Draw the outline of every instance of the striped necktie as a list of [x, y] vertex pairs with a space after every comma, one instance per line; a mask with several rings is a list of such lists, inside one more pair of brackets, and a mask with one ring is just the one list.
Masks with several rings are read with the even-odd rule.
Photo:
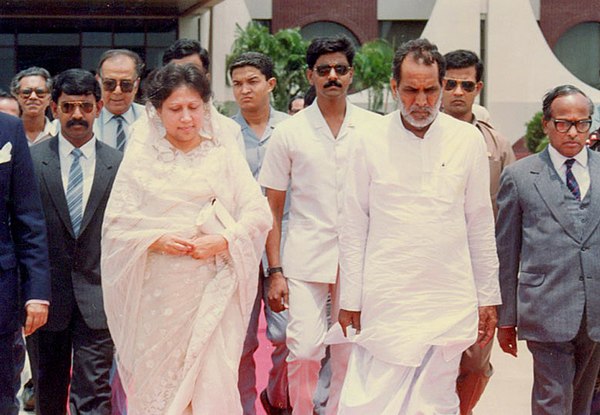
[[121, 115], [117, 115], [113, 117], [117, 122], [118, 123], [117, 127], [116, 138], [116, 149], [122, 152], [124, 151], [126, 139], [126, 135], [123, 124], [124, 119]]
[[70, 168], [69, 173], [67, 191], [66, 195], [68, 208], [74, 233], [78, 237], [83, 215], [83, 174], [79, 159], [83, 154], [79, 148], [74, 148], [71, 153], [73, 157], [73, 161]]
[[581, 200], [580, 189], [575, 177], [572, 171], [572, 167], [576, 160], [571, 158], [565, 161], [566, 171], [566, 184], [569, 189], [575, 198], [579, 201]]

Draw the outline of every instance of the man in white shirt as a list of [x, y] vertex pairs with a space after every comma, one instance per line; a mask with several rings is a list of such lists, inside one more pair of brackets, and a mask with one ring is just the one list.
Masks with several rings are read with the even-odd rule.
[[134, 102], [139, 86], [144, 64], [138, 54], [130, 50], [124, 49], [113, 49], [105, 52], [101, 55], [97, 69], [96, 77], [102, 88], [102, 98], [104, 105], [98, 117], [94, 123], [94, 133], [97, 139], [121, 151], [125, 150], [130, 133], [132, 124], [146, 113], [143, 106]]
[[592, 122], [593, 103], [582, 91], [572, 85], [561, 85], [550, 90], [543, 99], [543, 129], [549, 140], [549, 146], [541, 152], [518, 161], [505, 169], [502, 175], [498, 197], [497, 245], [500, 264], [500, 280], [503, 304], [499, 308], [498, 341], [504, 352], [517, 356], [517, 333], [532, 353], [534, 378], [530, 413], [548, 415], [589, 414], [594, 386], [600, 365], [600, 233], [598, 229], [600, 222], [600, 154], [587, 149], [586, 144]]
[[46, 111], [50, 103], [50, 98], [52, 87], [52, 83], [50, 74], [46, 69], [38, 67], [30, 67], [16, 74], [11, 81], [11, 93], [17, 100], [21, 109], [21, 117], [28, 140], [29, 146], [39, 143], [55, 135], [58, 129], [58, 123], [49, 120], [46, 116]]
[[36, 380], [36, 410], [43, 415], [63, 415], [68, 404], [71, 414], [111, 415], [111, 392], [109, 374], [113, 359], [113, 344], [107, 325], [103, 304], [100, 269], [100, 240], [105, 207], [122, 156], [120, 152], [97, 140], [93, 133], [93, 122], [102, 107], [100, 87], [92, 74], [81, 69], [70, 69], [56, 76], [52, 97], [52, 109], [61, 126], [59, 134], [31, 148], [46, 220], [51, 274], [51, 302], [47, 324], [37, 337], [39, 359]]
[[489, 169], [485, 143], [476, 127], [439, 112], [446, 63], [436, 47], [422, 38], [403, 44], [395, 54], [391, 89], [398, 102], [399, 109], [385, 117], [366, 139], [359, 140], [351, 155], [340, 230], [341, 308], [339, 322], [344, 332], [354, 344], [340, 401], [340, 414], [368, 414], [389, 415], [425, 413], [458, 414], [459, 402], [456, 392], [456, 377], [462, 352], [477, 340], [482, 347], [492, 339], [496, 322], [496, 305], [501, 301], [497, 277], [498, 267], [494, 237], [494, 221], [489, 192]]
[[[347, 91], [352, 81], [354, 50], [349, 40], [343, 37], [313, 39], [307, 50], [307, 78], [316, 89], [317, 99], [311, 106], [279, 124], [272, 134], [259, 177], [259, 182], [264, 187], [274, 216], [274, 226], [268, 237], [266, 248], [270, 271], [269, 306], [276, 312], [288, 308], [289, 318], [287, 330], [289, 394], [294, 415], [313, 415], [313, 398], [325, 349], [324, 339], [328, 324], [326, 305], [328, 294], [332, 297], [332, 319], [337, 319], [338, 301], [337, 293], [339, 216], [341, 209], [343, 186], [346, 180], [348, 155], [352, 146], [380, 116], [354, 106], [347, 101]], [[332, 375], [327, 413], [336, 414], [341, 384], [344, 377], [348, 354], [345, 346], [333, 346], [331, 350]], [[280, 249], [281, 225], [288, 186], [291, 190], [288, 231], [282, 255]]]

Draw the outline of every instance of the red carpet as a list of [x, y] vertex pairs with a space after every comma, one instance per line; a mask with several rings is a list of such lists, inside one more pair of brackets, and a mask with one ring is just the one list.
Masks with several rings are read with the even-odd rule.
[[[268, 380], [268, 372], [271, 367], [271, 363], [270, 356], [272, 348], [271, 344], [266, 337], [266, 322], [264, 317], [264, 313], [260, 312], [260, 316], [258, 333], [259, 343], [259, 348], [255, 354], [256, 365], [257, 369], [256, 370], [257, 384], [256, 386], [258, 394], [266, 387]], [[255, 406], [257, 415], [265, 415], [265, 412], [258, 398]]]

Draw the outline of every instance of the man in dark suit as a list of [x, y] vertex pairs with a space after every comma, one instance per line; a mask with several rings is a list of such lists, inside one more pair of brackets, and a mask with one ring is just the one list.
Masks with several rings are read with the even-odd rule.
[[526, 342], [534, 360], [534, 382], [532, 394], [532, 414], [579, 415], [589, 414], [593, 389], [600, 364], [600, 273], [600, 155], [587, 149], [585, 145], [590, 129], [593, 104], [585, 94], [573, 86], [565, 85], [554, 88], [543, 99], [543, 128], [551, 143], [547, 149], [508, 166], [503, 172], [498, 196], [497, 245], [500, 262], [500, 280], [503, 304], [499, 308], [499, 344], [505, 352], [517, 356], [516, 332]]
[[93, 131], [93, 123], [102, 107], [100, 87], [91, 73], [80, 69], [72, 69], [59, 74], [55, 79], [51, 107], [60, 124], [60, 131], [58, 135], [32, 148], [32, 155], [41, 193], [48, 231], [53, 303], [49, 309], [48, 324], [38, 335], [39, 358], [36, 409], [40, 415], [65, 415], [68, 395], [71, 414], [111, 414], [109, 374], [113, 356], [113, 344], [107, 326], [103, 305], [100, 270], [100, 245], [102, 222], [107, 201], [122, 156], [120, 152], [96, 140]]
[[0, 113], [0, 414], [17, 415], [19, 407], [15, 397], [15, 380], [20, 375], [16, 372], [18, 358], [15, 354], [14, 343], [23, 328], [23, 303], [25, 303], [25, 335], [29, 335], [46, 323], [50, 296], [50, 283], [46, 233], [43, 214], [28, 147], [22, 124], [18, 118]]

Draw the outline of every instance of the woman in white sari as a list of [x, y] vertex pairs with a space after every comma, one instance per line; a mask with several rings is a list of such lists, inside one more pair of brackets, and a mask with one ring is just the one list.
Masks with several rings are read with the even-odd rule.
[[249, 315], [256, 293], [256, 272], [267, 234], [272, 222], [269, 207], [239, 150], [232, 146], [222, 145], [218, 131], [212, 128], [209, 100], [210, 90], [208, 79], [192, 65], [168, 65], [158, 71], [147, 83], [148, 120], [135, 128], [113, 187], [106, 212], [102, 244], [102, 267], [104, 300], [110, 330], [117, 349], [118, 368], [128, 399], [129, 415], [242, 414], [237, 387], [238, 367]]

